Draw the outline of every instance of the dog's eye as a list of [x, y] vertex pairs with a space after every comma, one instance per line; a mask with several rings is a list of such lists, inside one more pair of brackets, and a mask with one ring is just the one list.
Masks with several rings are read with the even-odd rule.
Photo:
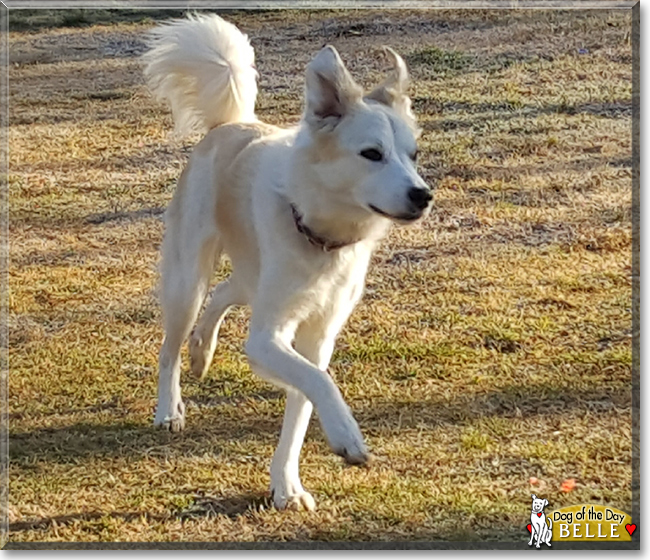
[[369, 160], [374, 161], [381, 161], [383, 158], [383, 154], [377, 149], [372, 148], [361, 151], [359, 155]]

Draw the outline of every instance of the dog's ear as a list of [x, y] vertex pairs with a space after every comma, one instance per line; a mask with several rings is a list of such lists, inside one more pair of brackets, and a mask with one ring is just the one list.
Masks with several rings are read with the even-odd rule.
[[549, 502], [548, 501], [547, 499], [544, 499], [544, 505], [547, 506]]
[[305, 119], [313, 128], [332, 130], [354, 104], [362, 98], [362, 89], [354, 80], [343, 63], [338, 53], [334, 47], [328, 45], [319, 51], [306, 68], [306, 98]]
[[534, 494], [532, 494], [532, 498], [533, 500], [537, 499], [536, 495]]
[[409, 76], [407, 67], [402, 57], [389, 47], [384, 46], [383, 50], [392, 67], [386, 79], [364, 98], [376, 101], [392, 108], [405, 119], [416, 129], [416, 120], [414, 115], [411, 110], [411, 101], [407, 94], [407, 90], [409, 83]]

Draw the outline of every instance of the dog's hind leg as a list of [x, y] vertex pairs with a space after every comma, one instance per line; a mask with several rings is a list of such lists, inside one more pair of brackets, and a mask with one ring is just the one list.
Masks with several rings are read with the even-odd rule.
[[553, 546], [551, 545], [552, 533], [552, 521], [549, 517], [547, 521], [551, 524], [547, 526], [546, 522], [544, 523], [545, 527], [545, 542], [549, 547]]
[[181, 250], [182, 243], [175, 234], [179, 232], [170, 229], [163, 243], [163, 253], [161, 287], [161, 302], [165, 335], [159, 358], [158, 402], [154, 421], [154, 425], [176, 432], [183, 429], [185, 420], [185, 409], [181, 398], [180, 377], [180, 353], [182, 345], [188, 336], [203, 303], [216, 259], [220, 253], [220, 244], [215, 230], [197, 239], [196, 245], [188, 244]]
[[204, 377], [208, 370], [213, 358], [217, 343], [219, 328], [230, 306], [244, 304], [245, 300], [242, 296], [237, 279], [234, 275], [229, 279], [217, 285], [212, 294], [211, 300], [196, 326], [189, 340], [189, 348], [192, 372], [200, 379]]

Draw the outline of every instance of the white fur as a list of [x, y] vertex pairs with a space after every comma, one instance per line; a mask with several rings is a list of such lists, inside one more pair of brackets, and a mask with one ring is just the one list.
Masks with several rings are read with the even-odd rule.
[[[160, 352], [159, 393], [155, 424], [173, 431], [183, 429], [185, 418], [180, 386], [180, 350], [196, 320], [208, 289], [209, 279], [223, 252], [232, 259], [232, 277], [217, 286], [189, 341], [192, 370], [198, 377], [205, 374], [215, 352], [220, 322], [232, 305], [251, 305], [252, 315], [246, 351], [254, 372], [288, 391], [286, 410], [279, 444], [271, 465], [271, 489], [276, 507], [314, 509], [314, 498], [303, 489], [299, 475], [299, 453], [314, 406], [331, 448], [352, 464], [363, 464], [370, 458], [357, 423], [327, 369], [337, 335], [363, 293], [365, 276], [372, 251], [392, 221], [413, 221], [428, 214], [430, 194], [409, 156], [415, 149], [416, 128], [405, 91], [406, 68], [397, 56], [389, 92], [377, 90], [365, 98], [332, 47], [323, 48], [307, 67], [305, 114], [298, 127], [286, 131], [259, 122], [243, 123], [252, 116], [254, 86], [234, 97], [226, 81], [213, 81], [204, 75], [206, 60], [223, 60], [226, 68], [238, 68], [253, 56], [234, 28], [214, 15], [176, 22], [153, 34], [165, 39], [155, 47], [146, 72], [180, 111], [181, 120], [198, 111], [205, 126], [222, 123], [211, 129], [194, 149], [166, 215], [166, 231], [162, 249], [161, 292], [165, 338]], [[322, 237], [349, 244], [328, 253], [315, 246], [296, 227], [290, 205], [296, 205], [306, 225]], [[377, 163], [360, 154], [367, 148], [381, 148], [383, 160]], [[428, 197], [418, 207], [409, 194], [414, 188]], [[238, 45], [236, 49], [219, 50], [221, 45]], [[180, 69], [175, 63], [181, 59], [188, 63]], [[227, 90], [214, 90], [216, 83]], [[219, 104], [226, 98], [226, 109]]]
[[176, 21], [154, 28], [149, 37], [149, 51], [143, 56], [146, 65], [145, 76], [149, 87], [159, 99], [167, 100], [171, 106], [177, 131], [183, 133], [194, 131], [204, 132], [223, 123], [255, 120], [254, 107], [257, 91], [257, 73], [254, 67], [254, 51], [246, 36], [233, 25], [214, 15], [190, 15], [188, 19]]

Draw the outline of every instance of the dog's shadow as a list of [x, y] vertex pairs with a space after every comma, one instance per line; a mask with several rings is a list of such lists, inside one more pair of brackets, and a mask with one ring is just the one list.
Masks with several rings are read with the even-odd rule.
[[[211, 454], [218, 455], [227, 443], [252, 438], [274, 446], [282, 423], [282, 414], [261, 416], [251, 413], [242, 413], [231, 416], [208, 411], [204, 417], [190, 417], [186, 429], [180, 434], [174, 434], [153, 428], [149, 421], [139, 423], [124, 421], [108, 424], [85, 422], [53, 428], [36, 428], [30, 431], [10, 431], [10, 462], [18, 467], [33, 468], [34, 460], [64, 463], [75, 463], [80, 459], [95, 457], [113, 458], [117, 457], [140, 458], [187, 456]], [[448, 399], [430, 399], [423, 401], [377, 401], [366, 407], [355, 407], [355, 414], [363, 429], [371, 430], [375, 427], [400, 429], [425, 425], [432, 428], [448, 423], [463, 425], [488, 416], [550, 416], [578, 410], [596, 412], [614, 407], [627, 407], [631, 405], [631, 394], [624, 387], [616, 390], [590, 389], [565, 389], [539, 384], [510, 386], [500, 390]], [[316, 422], [312, 421], [308, 437], [322, 440], [323, 436]]]
[[129, 522], [144, 518], [150, 521], [164, 522], [174, 519], [184, 521], [225, 516], [233, 519], [239, 516], [272, 508], [272, 501], [269, 493], [243, 493], [239, 495], [221, 496], [214, 496], [196, 495], [191, 505], [178, 511], [165, 514], [154, 514], [143, 512], [116, 511], [110, 512], [102, 512], [98, 511], [71, 513], [52, 517], [46, 517], [10, 523], [7, 527], [11, 533], [33, 530], [46, 530], [53, 526], [66, 526], [80, 521], [88, 523], [105, 518], [117, 519]]
[[182, 433], [173, 433], [155, 428], [149, 423], [121, 422], [109, 424], [98, 424], [87, 422], [53, 428], [38, 428], [25, 432], [13, 431], [9, 435], [11, 449], [10, 462], [17, 467], [33, 468], [34, 462], [76, 463], [80, 460], [95, 458], [113, 459], [118, 458], [141, 459], [201, 456], [206, 454], [219, 455], [227, 443], [252, 437], [259, 440], [275, 441], [281, 425], [282, 418], [258, 418], [247, 416], [234, 418], [219, 418], [219, 425], [193, 419]]
[[222, 516], [226, 516], [232, 518], [249, 513], [263, 511], [273, 507], [272, 499], [269, 493], [252, 492], [235, 495], [225, 495], [221, 496], [211, 495], [201, 495], [195, 496], [193, 503], [179, 512], [176, 517], [182, 521], [200, 518], [210, 518]]

